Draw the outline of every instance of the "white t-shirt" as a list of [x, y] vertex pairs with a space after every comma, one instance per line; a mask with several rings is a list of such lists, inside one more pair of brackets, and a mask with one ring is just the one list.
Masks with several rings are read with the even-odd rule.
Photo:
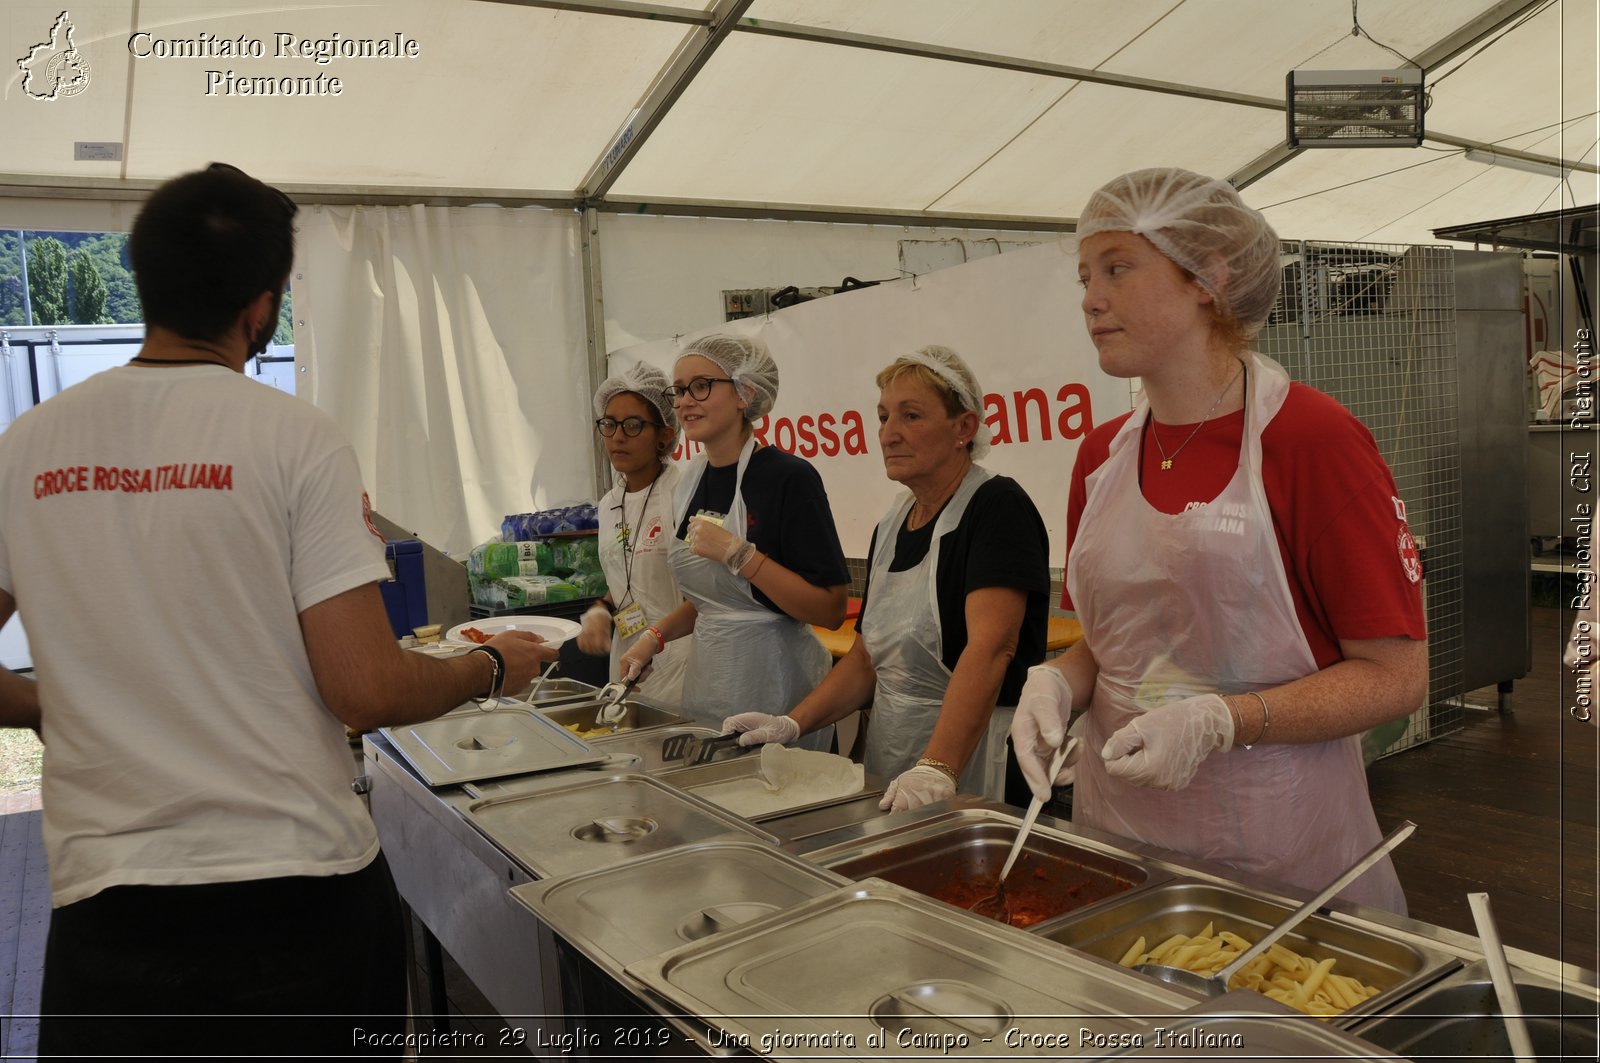
[[324, 706], [313, 679], [297, 616], [301, 610], [388, 574], [380, 538], [364, 517], [366, 502], [354, 453], [330, 418], [310, 404], [219, 366], [126, 367], [102, 373], [27, 412], [0, 437], [0, 586], [13, 595], [27, 623], [42, 703], [44, 837], [56, 907], [119, 884], [189, 884], [346, 873], [366, 866], [378, 849], [371, 818], [350, 785], [355, 772], [343, 726]]
[[[674, 530], [671, 520], [672, 502], [682, 471], [675, 463], [668, 463], [650, 489], [625, 494], [623, 484], [615, 485], [598, 504], [598, 539], [600, 558], [612, 602], [618, 610], [635, 600], [641, 605], [650, 624], [657, 624], [684, 601], [668, 562], [668, 545]], [[641, 695], [674, 707], [681, 703], [684, 668], [693, 642], [692, 635], [672, 642], [653, 658], [651, 675], [636, 688]], [[624, 640], [613, 631], [610, 679], [618, 679], [620, 657], [645, 631]], [[626, 524], [633, 555], [630, 562], [619, 531]]]

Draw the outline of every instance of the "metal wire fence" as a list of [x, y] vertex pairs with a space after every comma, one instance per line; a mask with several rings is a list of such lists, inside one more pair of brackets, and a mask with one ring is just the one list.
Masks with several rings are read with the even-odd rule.
[[1367, 736], [1368, 758], [1400, 751], [1462, 726], [1463, 576], [1453, 251], [1447, 247], [1285, 241], [1281, 248], [1284, 263], [1283, 292], [1255, 348], [1279, 361], [1293, 378], [1332, 395], [1369, 427], [1394, 474], [1412, 531], [1422, 551], [1429, 640], [1430, 682], [1427, 702], [1408, 719]]

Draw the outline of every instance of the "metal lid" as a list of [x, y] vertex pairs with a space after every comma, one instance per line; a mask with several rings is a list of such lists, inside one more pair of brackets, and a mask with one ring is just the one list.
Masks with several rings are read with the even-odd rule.
[[960, 913], [885, 881], [869, 879], [796, 906], [779, 914], [629, 965], [626, 972], [667, 1001], [695, 1015], [767, 1058], [816, 1058], [822, 1046], [831, 1059], [952, 1056], [1015, 1057], [1076, 1055], [1083, 1030], [1105, 1038], [1137, 1031], [1148, 1021], [1135, 1016], [1177, 1014], [1194, 1000], [1159, 985], [1145, 985], [1110, 966], [1060, 948], [1027, 933]]
[[774, 845], [777, 839], [727, 812], [674, 789], [647, 775], [630, 773], [579, 773], [551, 778], [547, 784], [521, 793], [470, 802], [460, 810], [477, 828], [542, 879], [618, 864], [657, 852], [731, 833]]
[[606, 757], [560, 725], [538, 713], [525, 709], [506, 707], [504, 702], [492, 712], [453, 713], [420, 724], [381, 728], [381, 732], [430, 786], [443, 786], [484, 779], [569, 768], [602, 762]]
[[845, 879], [770, 848], [743, 841], [721, 841], [681, 847], [596, 871], [514, 886], [510, 894], [611, 974], [620, 975], [627, 964], [783, 910], [844, 885]]
[[663, 781], [755, 822], [859, 799], [867, 792], [861, 787], [831, 793], [805, 792], [787, 788], [774, 791], [763, 779], [761, 755], [754, 752], [746, 752], [742, 755], [693, 766], [680, 766], [660, 774]]

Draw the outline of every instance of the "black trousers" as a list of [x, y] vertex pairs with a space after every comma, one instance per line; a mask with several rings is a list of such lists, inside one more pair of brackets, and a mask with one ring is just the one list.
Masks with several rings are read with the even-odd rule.
[[145, 1055], [217, 1059], [238, 1054], [306, 1059], [346, 1055], [399, 1058], [406, 1000], [405, 951], [401, 905], [382, 853], [364, 869], [341, 876], [276, 878], [233, 883], [173, 886], [118, 886], [53, 911], [46, 947], [39, 1046], [42, 1059]]

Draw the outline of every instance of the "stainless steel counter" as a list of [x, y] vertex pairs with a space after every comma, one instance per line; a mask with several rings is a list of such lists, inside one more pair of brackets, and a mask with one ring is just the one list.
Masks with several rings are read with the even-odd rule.
[[[1249, 931], [1301, 900], [1275, 885], [1042, 817], [1038, 850], [1121, 886], [1026, 931], [1000, 926], [900, 885], [863, 876], [884, 871], [953, 860], [951, 846], [992, 849], [1019, 811], [978, 797], [891, 816], [870, 795], [751, 824], [611, 761], [586, 769], [503, 780], [479, 788], [429, 788], [382, 737], [367, 736], [364, 747], [373, 814], [403, 898], [529, 1046], [560, 1046], [565, 1057], [630, 1058], [661, 1053], [850, 1059], [937, 1053], [958, 1058], [1134, 1054], [1160, 1046], [1157, 1027], [1192, 1049], [1223, 1027], [1211, 1006], [1117, 965], [1119, 915], [1167, 921], [1212, 907]], [[1353, 971], [1384, 984], [1380, 1013], [1343, 1016], [1315, 1045], [1331, 1056], [1419, 1052], [1467, 1037], [1461, 1024], [1435, 1028], [1400, 1019], [1412, 1001], [1478, 999], [1470, 973], [1482, 955], [1474, 938], [1391, 914], [1335, 902], [1306, 924], [1308, 947], [1343, 955]], [[1592, 1013], [1600, 996], [1593, 973], [1510, 949], [1519, 977], [1566, 1010]], [[1260, 1044], [1286, 1044], [1285, 1018], [1281, 1006], [1260, 997]], [[1559, 1045], [1590, 1042], [1557, 1028], [1543, 1036]], [[916, 850], [930, 838], [946, 848]]]

